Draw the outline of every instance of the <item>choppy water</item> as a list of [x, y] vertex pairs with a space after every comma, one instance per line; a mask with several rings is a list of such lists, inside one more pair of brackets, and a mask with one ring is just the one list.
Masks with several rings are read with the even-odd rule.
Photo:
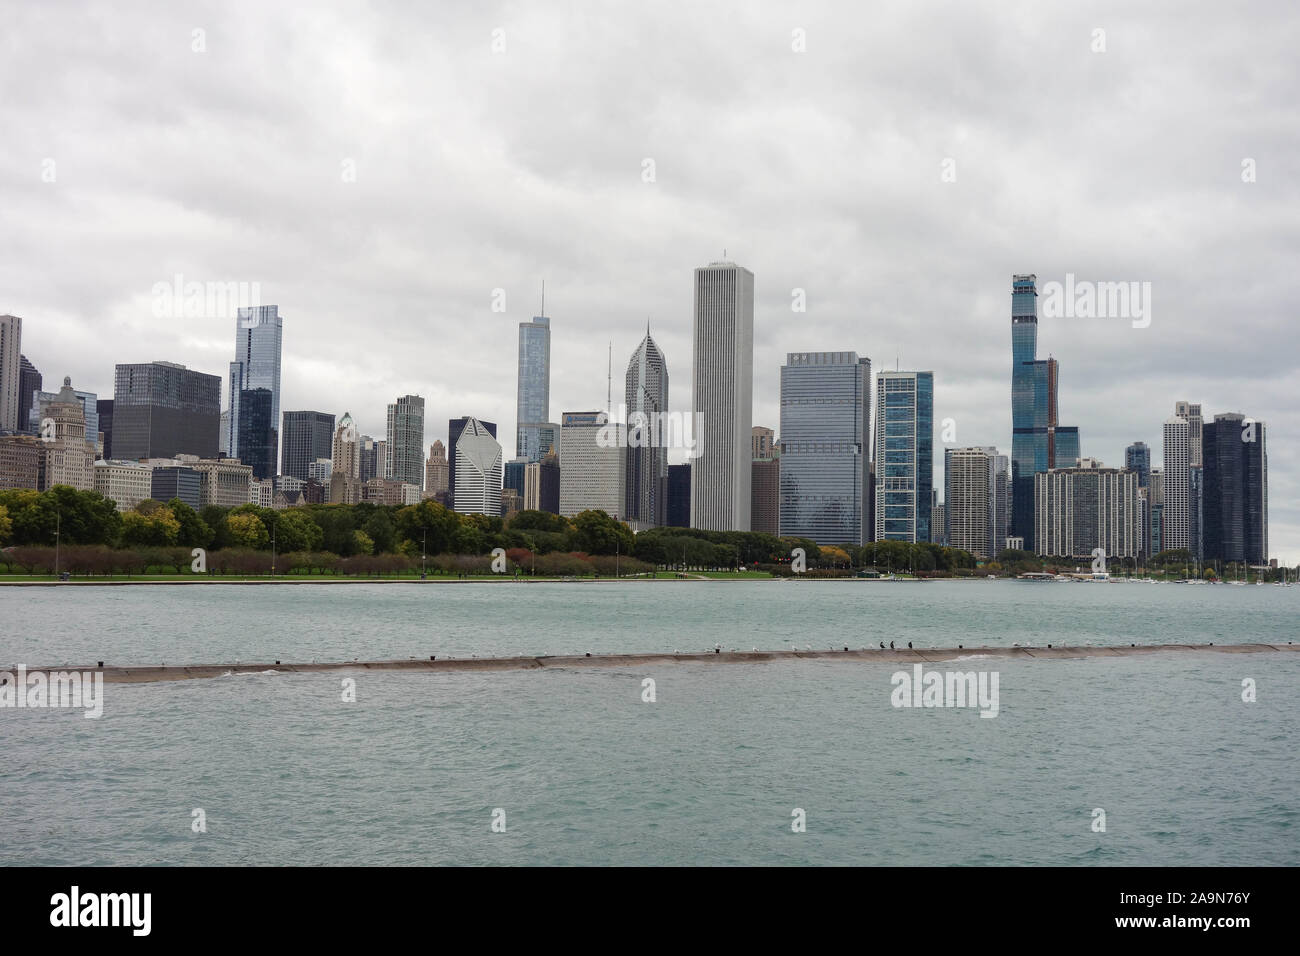
[[[807, 661], [500, 672], [258, 675], [186, 682], [107, 686], [104, 717], [90, 721], [75, 711], [0, 710], [0, 864], [583, 864], [1300, 864], [1300, 777], [1293, 738], [1300, 715], [1300, 652], [1236, 655], [1201, 653], [1072, 660], [966, 660], [962, 667], [1000, 672], [1000, 715], [982, 720], [975, 709], [896, 709], [890, 703], [892, 664]], [[863, 644], [884, 638], [921, 645], [1296, 640], [1297, 589], [1119, 585], [740, 583], [661, 584], [0, 589], [0, 665], [104, 659], [125, 663], [603, 651]], [[1257, 681], [1258, 702], [1241, 701], [1243, 677]], [[790, 832], [793, 809], [806, 810], [807, 833]], [[193, 809], [206, 812], [208, 833], [191, 832]], [[1106, 810], [1106, 833], [1091, 830], [1093, 808]], [[355, 678], [357, 701], [342, 701], [343, 678]], [[656, 702], [641, 701], [645, 677], [656, 680]], [[505, 810], [506, 833], [490, 830], [495, 808]]]

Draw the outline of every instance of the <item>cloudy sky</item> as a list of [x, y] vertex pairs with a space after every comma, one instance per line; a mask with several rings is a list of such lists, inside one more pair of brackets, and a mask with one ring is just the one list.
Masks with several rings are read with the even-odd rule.
[[[1206, 415], [1237, 410], [1268, 423], [1272, 553], [1300, 561], [1296, 393], [1300, 364], [1294, 329], [1300, 161], [1300, 19], [1291, 3], [1060, 4], [995, 2], [854, 4], [692, 3], [345, 4], [4, 2], [0, 40], [0, 310], [24, 317], [24, 351], [46, 376], [110, 397], [114, 363], [166, 359], [225, 376], [233, 352], [234, 314], [158, 316], [158, 282], [252, 283], [284, 316], [283, 409], [351, 410], [361, 431], [382, 436], [386, 403], [409, 391], [425, 396], [431, 442], [463, 413], [494, 420], [513, 443], [517, 323], [536, 313], [542, 280], [552, 324], [552, 413], [604, 407], [610, 341], [617, 383], [648, 321], [669, 362], [672, 408], [690, 410], [692, 269], [726, 255], [756, 273], [754, 423], [779, 426], [778, 370], [787, 351], [855, 350], [882, 366], [934, 370], [937, 419], [953, 418], [956, 443], [1010, 445], [1010, 275], [1025, 271], [1047, 281], [1150, 282], [1150, 319], [1043, 317], [1039, 350], [1061, 362], [1061, 422], [1081, 427], [1083, 454], [1121, 465], [1125, 445], [1144, 439], [1160, 458], [1160, 426], [1179, 398], [1202, 402]], [[792, 311], [794, 289], [805, 289], [807, 312]]]

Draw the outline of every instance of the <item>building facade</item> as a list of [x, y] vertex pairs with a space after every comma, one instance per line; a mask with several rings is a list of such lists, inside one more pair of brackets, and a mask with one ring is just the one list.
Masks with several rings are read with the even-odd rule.
[[282, 452], [280, 474], [286, 474], [305, 480], [311, 477], [310, 470], [313, 463], [320, 459], [333, 460], [335, 418], [333, 414], [304, 410], [300, 411], [284, 411], [282, 419], [282, 433], [281, 438]]
[[1093, 459], [1083, 459], [1077, 467], [1053, 470], [1035, 475], [1035, 498], [1036, 552], [1041, 555], [1091, 561], [1097, 557], [1096, 549], [1101, 549], [1106, 561], [1140, 555], [1142, 539], [1141, 513], [1136, 472], [1121, 469], [1105, 468]]
[[1216, 414], [1212, 423], [1202, 425], [1202, 460], [1204, 476], [1203, 512], [1203, 560], [1220, 564], [1237, 563], [1263, 565], [1268, 563], [1268, 496], [1266, 434], [1265, 424], [1248, 418], [1239, 413]]
[[455, 511], [464, 514], [482, 514], [496, 517], [501, 515], [501, 497], [503, 473], [503, 456], [501, 447], [495, 438], [495, 426], [491, 431], [477, 419], [469, 418], [458, 434], [456, 445], [456, 470]]
[[1190, 422], [1179, 416], [1174, 416], [1163, 423], [1163, 493], [1162, 550], [1191, 549], [1191, 517], [1192, 503], [1190, 471], [1191, 467]]
[[549, 419], [550, 328], [548, 317], [540, 316], [519, 324], [518, 337], [517, 423], [516, 456], [531, 461], [539, 461], [548, 449], [543, 446], [542, 429]]
[[624, 519], [626, 467], [623, 424], [610, 422], [606, 412], [564, 412], [561, 417], [562, 429], [560, 467], [560, 515], [571, 517], [587, 510], [600, 510], [620, 520]]
[[175, 498], [198, 511], [202, 506], [202, 478], [198, 471], [185, 465], [162, 465], [150, 467], [150, 491], [148, 497], [158, 501], [167, 502]]
[[19, 420], [21, 374], [22, 370], [21, 340], [22, 336], [22, 318], [6, 314], [0, 316], [0, 430], [16, 431], [27, 426]]
[[153, 498], [153, 468], [133, 461], [113, 460], [101, 460], [94, 463], [94, 490], [116, 503], [118, 512], [130, 511], [142, 501]]
[[[31, 411], [34, 395], [43, 389], [43, 377], [38, 369], [24, 356], [20, 356], [20, 362], [17, 430], [31, 432]], [[101, 400], [97, 405], [97, 412], [103, 403]]]
[[423, 497], [438, 500], [445, 504], [449, 486], [449, 464], [444, 445], [441, 440], [435, 440], [429, 447], [429, 454], [425, 464], [425, 479]]
[[448, 495], [451, 500], [455, 502], [455, 493], [457, 458], [457, 446], [459, 438], [471, 421], [476, 422], [479, 428], [486, 431], [491, 438], [496, 439], [497, 435], [497, 427], [496, 423], [465, 416], [458, 418], [449, 420], [449, 438], [447, 448], [447, 455], [449, 467], [448, 474]]
[[[281, 419], [281, 362], [283, 322], [276, 305], [245, 307], [237, 309], [235, 359], [229, 366], [228, 437], [228, 454], [250, 465], [258, 477], [273, 477], [279, 460], [279, 426]], [[246, 409], [245, 404], [251, 400], [256, 408]]]
[[664, 524], [666, 518], [668, 433], [665, 425], [669, 396], [669, 380], [665, 357], [651, 336], [647, 325], [646, 335], [631, 356], [625, 378], [625, 399], [628, 416], [625, 473], [625, 501], [622, 513], [634, 529], [639, 530]]
[[384, 476], [422, 488], [424, 484], [424, 399], [417, 395], [405, 395], [387, 406], [387, 428], [385, 468]]
[[149, 363], [116, 364], [111, 425], [114, 453], [122, 460], [172, 457], [178, 454], [191, 454], [206, 458], [217, 457], [219, 441], [221, 377], [196, 371], [174, 363], [157, 361]]
[[933, 372], [881, 371], [877, 377], [874, 455], [876, 473], [875, 490], [875, 540], [930, 541], [930, 512], [933, 483]]

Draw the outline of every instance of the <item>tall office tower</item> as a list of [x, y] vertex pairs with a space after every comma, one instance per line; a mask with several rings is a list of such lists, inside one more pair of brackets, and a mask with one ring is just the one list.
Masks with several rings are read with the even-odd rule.
[[199, 372], [171, 362], [116, 364], [112, 413], [113, 455], [127, 461], [151, 458], [173, 458], [179, 454], [191, 454], [203, 458], [214, 458], [218, 452], [221, 387], [221, 376]]
[[944, 532], [941, 537], [947, 545], [966, 551], [984, 560], [995, 558], [1004, 545], [1006, 535], [1003, 528], [1006, 512], [1006, 457], [999, 454], [997, 448], [988, 446], [945, 449]]
[[517, 423], [516, 457], [522, 457], [530, 461], [539, 461], [547, 449], [542, 448], [540, 430], [549, 418], [550, 327], [548, 318], [543, 315], [519, 324], [518, 344]]
[[668, 490], [667, 527], [690, 527], [691, 481], [691, 463], [668, 466]]
[[281, 474], [308, 480], [310, 466], [319, 459], [327, 459], [332, 462], [335, 425], [335, 418], [333, 414], [314, 411], [287, 411], [283, 413]]
[[[228, 411], [229, 415], [228, 454], [246, 464], [256, 461], [254, 478], [273, 477], [279, 458], [279, 438], [281, 379], [282, 321], [276, 305], [242, 307], [237, 310], [235, 360], [230, 363]], [[245, 392], [264, 389], [269, 395], [255, 397], [258, 407], [247, 413], [242, 410]], [[244, 439], [257, 447], [247, 448], [241, 443]]]
[[435, 440], [429, 447], [429, 453], [425, 466], [425, 474], [424, 497], [445, 499], [449, 482], [449, 464], [444, 446], [441, 440]]
[[1051, 451], [1050, 460], [1052, 468], [1063, 468], [1076, 467], [1081, 457], [1079, 431], [1078, 426], [1064, 426], [1054, 425], [1049, 428], [1049, 440]]
[[849, 351], [790, 353], [781, 369], [780, 400], [781, 465], [780, 470], [780, 535], [809, 538], [820, 544], [863, 545], [868, 529], [867, 497], [869, 476], [871, 360]]
[[505, 463], [504, 468], [503, 489], [510, 489], [519, 494], [522, 500], [525, 488], [525, 476], [527, 460], [520, 456]]
[[1150, 448], [1144, 442], [1138, 441], [1125, 448], [1125, 468], [1134, 472], [1138, 475], [1139, 487], [1146, 488], [1150, 485], [1151, 463]]
[[[97, 393], [75, 390], [72, 393], [82, 408], [86, 441], [93, 445], [97, 445], [99, 429]], [[42, 422], [49, 417], [48, 406], [59, 401], [60, 392], [34, 391], [26, 430], [33, 435], [40, 435], [42, 431]]]
[[930, 541], [930, 508], [933, 480], [933, 372], [881, 371], [877, 377], [876, 425], [873, 457], [876, 465], [875, 500], [875, 540], [896, 540], [912, 542]]
[[252, 388], [240, 390], [237, 426], [234, 433], [235, 445], [239, 450], [238, 461], [252, 468], [252, 479], [274, 478], [276, 472], [278, 445], [278, 430], [275, 426], [274, 395], [269, 388]]
[[764, 460], [773, 458], [776, 452], [774, 445], [774, 430], [763, 426], [752, 426], [751, 431], [751, 454], [753, 460]]
[[381, 450], [384, 443], [375, 441], [371, 435], [361, 435], [358, 446], [359, 470], [359, 479], [363, 482], [382, 477], [384, 461]]
[[1140, 505], [1136, 472], [1104, 467], [1094, 459], [1084, 458], [1074, 467], [1035, 474], [1035, 514], [1037, 554], [1091, 560], [1095, 549], [1102, 548], [1106, 560], [1138, 556], [1141, 546]]
[[1149, 520], [1148, 535], [1148, 553], [1154, 556], [1164, 550], [1163, 526], [1164, 522], [1164, 474], [1163, 469], [1154, 468], [1151, 470], [1148, 501]]
[[751, 492], [751, 531], [780, 535], [780, 457], [754, 458], [752, 460]]
[[219, 455], [224, 456], [229, 456], [229, 446], [231, 429], [230, 422], [230, 414], [228, 409], [221, 411], [219, 420], [220, 424], [219, 450]]
[[994, 518], [995, 525], [993, 555], [995, 556], [1006, 547], [1006, 540], [1010, 533], [1010, 514], [1011, 510], [1010, 489], [1010, 456], [998, 453], [996, 449], [992, 449], [994, 455], [993, 466], [994, 479], [993, 484], [995, 497]]
[[646, 335], [631, 356], [625, 378], [625, 399], [628, 416], [625, 473], [625, 502], [623, 513], [635, 530], [663, 525], [666, 519], [667, 473], [667, 431], [664, 418], [668, 408], [669, 380], [665, 358], [650, 334], [648, 323]]
[[26, 427], [26, 423], [19, 420], [21, 372], [22, 374], [21, 333], [22, 321], [20, 317], [0, 314], [0, 431], [7, 430], [15, 431]]
[[455, 511], [464, 514], [482, 514], [498, 518], [501, 514], [502, 472], [503, 459], [502, 450], [493, 433], [475, 419], [469, 417], [461, 428], [456, 445], [456, 470], [458, 478], [455, 494]]
[[1268, 524], [1267, 459], [1264, 423], [1251, 420], [1238, 413], [1216, 414], [1212, 423], [1204, 424], [1202, 433], [1204, 482], [1203, 508], [1204, 526], [1204, 561], [1265, 565], [1268, 561]]
[[[98, 421], [98, 432], [103, 438], [103, 448], [101, 457], [108, 460], [112, 460], [114, 455], [113, 445], [114, 409], [114, 399], [97, 399], [96, 404], [96, 410]], [[218, 393], [220, 390], [220, 381], [218, 376]]]
[[606, 412], [564, 412], [561, 417], [562, 429], [560, 467], [560, 515], [571, 517], [587, 510], [600, 510], [619, 520], [624, 520], [626, 476], [624, 424], [609, 422]]
[[1184, 418], [1188, 421], [1189, 429], [1189, 466], [1199, 468], [1202, 464], [1202, 442], [1203, 426], [1202, 407], [1200, 403], [1193, 403], [1186, 401], [1176, 401], [1175, 406], [1175, 416]]
[[491, 437], [495, 439], [497, 434], [497, 424], [468, 417], [461, 417], [456, 419], [449, 419], [449, 439], [447, 449], [447, 455], [449, 464], [448, 481], [448, 493], [451, 500], [455, 501], [455, 490], [457, 459], [456, 449], [459, 437], [470, 421], [476, 421], [481, 428], [485, 429]]
[[701, 423], [699, 456], [692, 461], [691, 492], [691, 526], [698, 529], [750, 531], [751, 475], [754, 273], [731, 262], [716, 262], [694, 270], [693, 421]]
[[936, 501], [931, 507], [931, 542], [943, 546], [948, 546], [947, 527], [948, 523], [946, 519], [947, 509], [945, 504]]
[[1189, 517], [1188, 528], [1189, 550], [1193, 559], [1198, 562], [1202, 560], [1204, 547], [1203, 536], [1203, 481], [1204, 477], [1203, 466], [1194, 465], [1189, 468]]
[[20, 368], [18, 384], [19, 389], [18, 406], [17, 430], [24, 431], [29, 429], [29, 420], [34, 394], [42, 390], [43, 384], [43, 376], [25, 356], [21, 356]]
[[43, 415], [51, 424], [42, 433], [45, 455], [43, 490], [63, 485], [79, 490], [94, 490], [95, 443], [93, 437], [88, 439], [85, 422], [86, 404], [71, 387], [69, 378], [65, 377], [62, 388], [45, 407]]
[[330, 458], [332, 462], [332, 474], [341, 474], [350, 478], [360, 478], [360, 443], [354, 420], [349, 412], [345, 412], [334, 429], [330, 445]]
[[1164, 499], [1162, 544], [1164, 550], [1190, 549], [1190, 519], [1191, 501], [1190, 478], [1190, 425], [1186, 418], [1175, 416], [1165, 421], [1163, 428], [1163, 495]]
[[417, 395], [408, 395], [397, 398], [396, 402], [387, 406], [387, 428], [385, 477], [407, 483], [422, 489], [424, 477], [424, 399]]
[[526, 465], [523, 508], [527, 510], [538, 510], [555, 514], [559, 514], [560, 476], [559, 458], [553, 450], [545, 455], [541, 462], [531, 462]]

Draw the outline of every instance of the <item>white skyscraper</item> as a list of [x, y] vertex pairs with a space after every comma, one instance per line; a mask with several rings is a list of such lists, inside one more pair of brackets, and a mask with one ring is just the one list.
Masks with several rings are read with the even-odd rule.
[[1162, 550], [1189, 549], [1191, 545], [1190, 535], [1191, 501], [1190, 475], [1191, 461], [1190, 424], [1186, 418], [1175, 416], [1165, 421], [1163, 428], [1163, 497], [1164, 501], [1161, 543]]
[[1203, 420], [1201, 404], [1184, 401], [1177, 401], [1175, 407], [1175, 416], [1186, 419], [1189, 427], [1189, 462], [1191, 467], [1201, 467]]
[[390, 478], [422, 487], [424, 466], [424, 399], [417, 395], [404, 395], [387, 406], [387, 422], [384, 470], [384, 477]]
[[587, 510], [600, 510], [621, 520], [625, 519], [626, 443], [624, 425], [610, 422], [604, 412], [564, 412], [561, 417], [559, 510], [561, 515], [571, 517]]
[[0, 430], [15, 430], [28, 427], [26, 422], [19, 422], [19, 389], [21, 366], [21, 317], [0, 314]]
[[454, 506], [456, 512], [463, 514], [482, 514], [500, 518], [503, 469], [503, 456], [501, 447], [484, 425], [474, 418], [468, 418], [456, 444], [456, 480]]
[[753, 350], [753, 316], [754, 276], [750, 271], [730, 262], [717, 262], [694, 270], [693, 420], [700, 429], [698, 455], [692, 462], [690, 522], [692, 527], [710, 530], [750, 531]]

